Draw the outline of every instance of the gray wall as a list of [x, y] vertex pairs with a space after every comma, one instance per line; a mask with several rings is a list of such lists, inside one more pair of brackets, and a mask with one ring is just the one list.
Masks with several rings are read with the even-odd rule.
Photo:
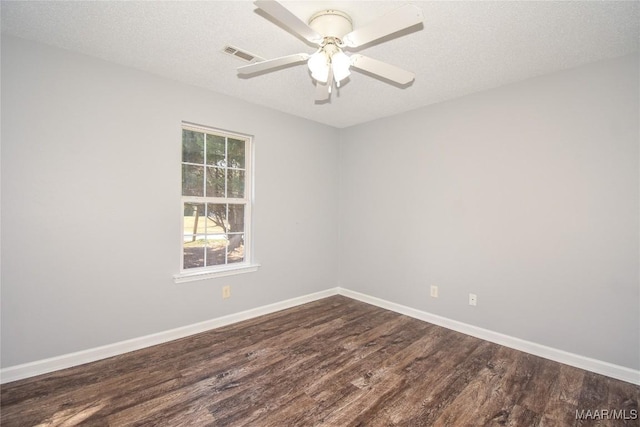
[[[639, 222], [639, 119], [638, 57], [632, 55], [522, 82], [348, 129], [340, 134], [341, 285], [347, 288], [519, 338], [631, 368], [640, 369]], [[429, 298], [429, 285], [439, 285], [440, 298]], [[478, 294], [478, 307], [468, 306], [469, 292]]]
[[[320, 291], [337, 286], [337, 130], [96, 59], [16, 39], [2, 37], [2, 329], [2, 367], [6, 367], [125, 340]], [[255, 255], [262, 266], [259, 272], [175, 285], [171, 276], [179, 271], [181, 120], [255, 135], [256, 166]], [[232, 285], [232, 299], [221, 300], [221, 286]]]

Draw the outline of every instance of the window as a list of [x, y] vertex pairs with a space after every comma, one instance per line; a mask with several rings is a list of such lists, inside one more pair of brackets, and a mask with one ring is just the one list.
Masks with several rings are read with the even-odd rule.
[[195, 125], [183, 123], [182, 130], [182, 240], [181, 273], [175, 276], [176, 281], [187, 281], [256, 270], [257, 266], [251, 264], [250, 252], [251, 196], [252, 170], [251, 165], [252, 141], [250, 137]]

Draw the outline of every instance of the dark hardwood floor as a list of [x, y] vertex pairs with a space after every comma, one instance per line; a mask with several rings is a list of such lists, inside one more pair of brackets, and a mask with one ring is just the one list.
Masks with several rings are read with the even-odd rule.
[[[640, 387], [523, 353], [343, 297], [335, 296], [301, 306], [105, 360], [3, 385], [1, 389], [1, 426], [7, 426], [239, 426], [509, 426], [639, 426], [639, 419], [631, 419], [638, 409]], [[576, 420], [576, 410], [600, 419]], [[606, 417], [592, 411], [610, 411]]]

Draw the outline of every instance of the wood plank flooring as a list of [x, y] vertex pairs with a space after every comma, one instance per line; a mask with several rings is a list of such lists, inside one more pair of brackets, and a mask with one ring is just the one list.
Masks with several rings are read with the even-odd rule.
[[[640, 387], [503, 347], [341, 296], [336, 296], [146, 349], [1, 386], [1, 426], [21, 426], [280, 426], [636, 426]], [[592, 419], [576, 420], [576, 411], [589, 411]], [[594, 416], [594, 411], [609, 410], [608, 417]]]

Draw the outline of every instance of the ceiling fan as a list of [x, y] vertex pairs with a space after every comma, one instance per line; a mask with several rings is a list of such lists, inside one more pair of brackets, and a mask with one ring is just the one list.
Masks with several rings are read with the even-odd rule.
[[314, 14], [307, 24], [278, 2], [274, 0], [259, 0], [254, 3], [263, 11], [310, 43], [319, 47], [314, 54], [300, 53], [262, 61], [238, 68], [238, 74], [247, 76], [258, 73], [273, 71], [285, 66], [306, 62], [313, 78], [316, 82], [316, 101], [325, 101], [329, 99], [334, 81], [337, 88], [341, 82], [350, 75], [350, 68], [358, 69], [402, 85], [406, 85], [415, 79], [415, 74], [392, 65], [357, 53], [348, 56], [343, 50], [355, 49], [399, 31], [421, 23], [423, 19], [422, 11], [418, 7], [407, 4], [381, 17], [361, 28], [354, 30], [350, 16], [339, 10], [323, 10]]

